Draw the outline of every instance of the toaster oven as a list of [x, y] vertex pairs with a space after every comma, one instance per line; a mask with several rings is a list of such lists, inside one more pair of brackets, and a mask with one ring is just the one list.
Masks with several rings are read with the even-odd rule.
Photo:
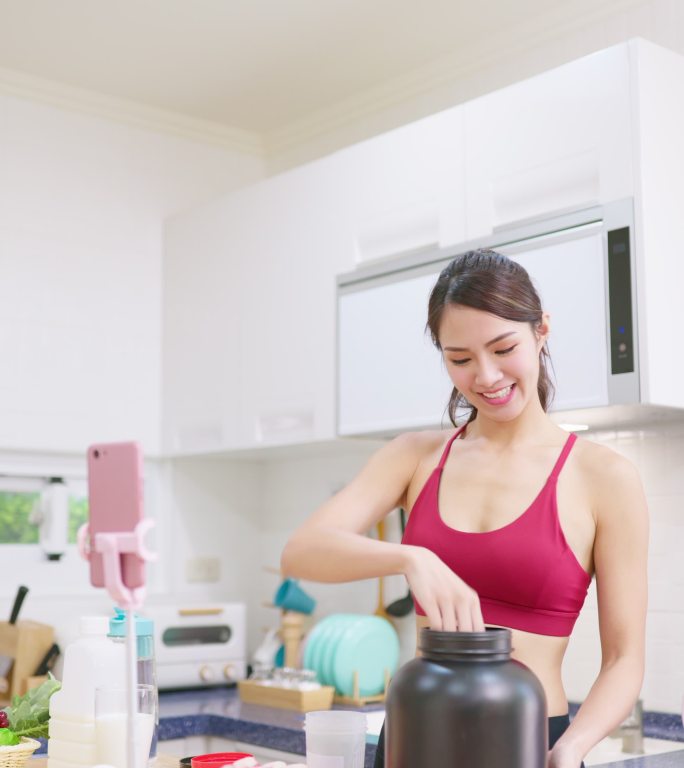
[[246, 677], [246, 607], [242, 602], [199, 605], [147, 605], [144, 614], [154, 622], [154, 637], [158, 687], [162, 690], [232, 685]]

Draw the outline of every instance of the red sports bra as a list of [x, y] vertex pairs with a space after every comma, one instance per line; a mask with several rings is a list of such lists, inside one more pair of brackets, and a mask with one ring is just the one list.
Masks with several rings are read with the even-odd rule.
[[[439, 486], [443, 468], [453, 442], [465, 429], [464, 424], [448, 442], [439, 463], [421, 490], [409, 517], [402, 543], [424, 547], [432, 551], [478, 594], [485, 623], [551, 636], [569, 636], [584, 602], [591, 577], [582, 567], [567, 544], [559, 522], [556, 495], [556, 480], [576, 439], [576, 434], [570, 434], [547, 481], [528, 509], [511, 523], [489, 532], [463, 532], [448, 526], [440, 516], [438, 501]], [[420, 605], [414, 600], [417, 614], [425, 615]]]

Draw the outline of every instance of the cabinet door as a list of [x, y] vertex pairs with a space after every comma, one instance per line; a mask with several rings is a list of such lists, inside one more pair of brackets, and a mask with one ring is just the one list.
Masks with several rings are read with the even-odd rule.
[[246, 192], [241, 199], [243, 218], [252, 233], [240, 256], [240, 424], [241, 444], [247, 447], [291, 444], [331, 439], [335, 436], [335, 275], [353, 267], [352, 239], [345, 214], [350, 192], [341, 181], [334, 160], [325, 159], [271, 179]]
[[466, 215], [468, 240], [491, 234], [496, 228], [526, 219], [627, 197], [633, 195], [628, 46], [624, 44], [586, 57], [467, 103], [465, 107], [466, 174], [468, 194]]
[[432, 269], [408, 279], [377, 281], [362, 289], [340, 295], [338, 308], [339, 328], [338, 389], [339, 396], [338, 431], [340, 435], [354, 435], [391, 433], [402, 430], [437, 426], [449, 423], [446, 408], [452, 388], [440, 355], [425, 330], [429, 294], [439, 272]]
[[451, 245], [465, 240], [465, 195], [463, 106], [458, 106], [360, 143], [337, 153], [335, 163], [340, 182], [350, 193], [345, 212], [349, 217], [354, 236], [355, 263], [362, 263], [428, 247]]

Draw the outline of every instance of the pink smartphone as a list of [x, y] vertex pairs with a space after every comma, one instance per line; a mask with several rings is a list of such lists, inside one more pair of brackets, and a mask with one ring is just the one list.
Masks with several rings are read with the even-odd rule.
[[[100, 587], [105, 586], [102, 555], [94, 551], [92, 543], [96, 534], [102, 532], [132, 532], [143, 517], [143, 479], [141, 451], [138, 444], [133, 442], [92, 445], [88, 449], [89, 532], [91, 544], [90, 565], [90, 580], [92, 585]], [[141, 587], [145, 582], [144, 560], [132, 553], [120, 554], [123, 585], [129, 588]]]

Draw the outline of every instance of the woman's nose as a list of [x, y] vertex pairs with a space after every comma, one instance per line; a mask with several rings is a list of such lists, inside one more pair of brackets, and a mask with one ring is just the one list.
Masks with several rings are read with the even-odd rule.
[[490, 388], [502, 379], [502, 373], [499, 367], [492, 361], [480, 361], [477, 368], [475, 381], [477, 386], [486, 389]]

